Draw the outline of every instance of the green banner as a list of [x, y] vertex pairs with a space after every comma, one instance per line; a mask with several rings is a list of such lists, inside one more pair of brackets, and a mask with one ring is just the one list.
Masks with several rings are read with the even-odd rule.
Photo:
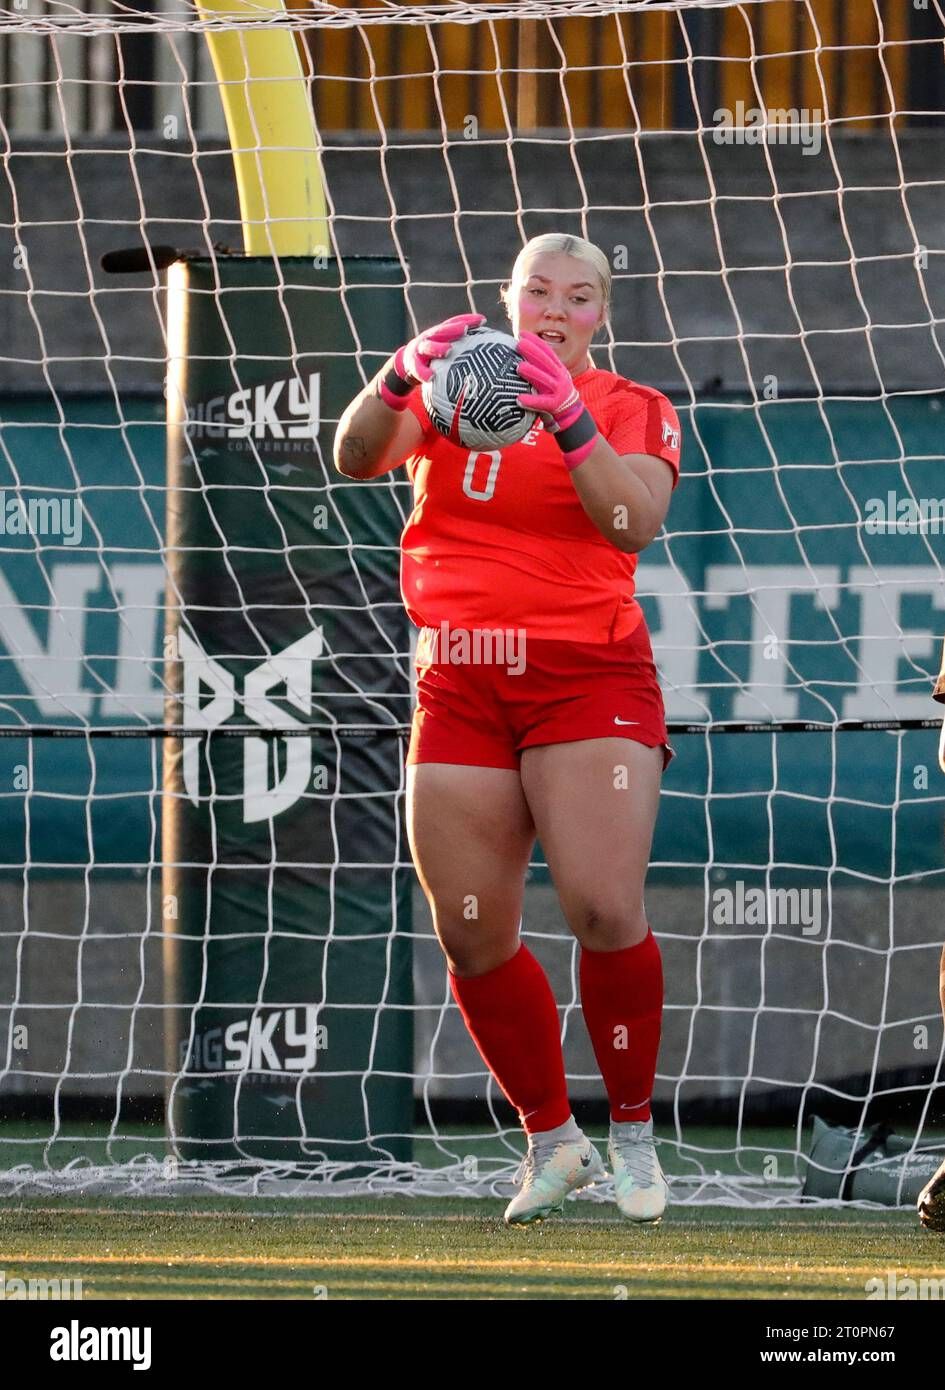
[[[942, 526], [909, 522], [907, 501], [940, 498], [944, 402], [938, 395], [750, 404], [725, 398], [680, 411], [684, 431], [683, 476], [669, 509], [667, 541], [657, 541], [641, 556], [638, 577], [671, 721], [940, 717], [930, 694], [945, 632]], [[58, 534], [0, 533], [0, 693], [4, 724], [153, 725], [162, 720], [165, 567], [165, 424], [159, 399], [14, 399], [0, 402], [0, 487], [8, 507], [15, 497], [78, 499], [83, 525]], [[702, 880], [705, 865], [806, 865], [855, 883], [941, 875], [945, 783], [937, 769], [937, 731], [674, 737], [677, 757], [666, 773], [649, 881]], [[149, 740], [23, 740], [0, 742], [8, 794], [0, 798], [0, 873], [73, 875], [80, 881], [144, 870], [160, 862], [160, 747]], [[350, 572], [359, 574], [351, 604], [360, 624], [344, 668], [358, 689], [387, 689], [397, 650], [404, 693], [408, 634], [396, 589], [397, 541], [411, 494], [402, 470], [373, 485], [332, 477], [330, 499], [320, 464], [288, 456], [240, 489], [256, 535], [282, 546], [271, 500], [294, 504], [305, 523], [325, 504], [329, 523], [317, 540], [342, 546]], [[321, 390], [344, 404], [362, 381], [349, 356], [328, 356]], [[235, 472], [235, 455], [210, 491], [214, 500]], [[385, 697], [366, 722], [387, 718], [395, 704]], [[30, 791], [15, 790], [16, 770], [29, 767]], [[206, 621], [231, 600], [210, 597]], [[304, 548], [294, 548], [283, 569], [297, 569]], [[407, 723], [406, 692], [396, 700], [397, 719]]]

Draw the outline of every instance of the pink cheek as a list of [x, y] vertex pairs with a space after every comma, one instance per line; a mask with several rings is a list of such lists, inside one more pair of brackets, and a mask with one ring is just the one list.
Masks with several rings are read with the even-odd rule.
[[595, 327], [599, 314], [599, 309], [591, 304], [582, 306], [575, 306], [571, 311], [571, 320], [575, 327], [582, 331], [590, 331]]

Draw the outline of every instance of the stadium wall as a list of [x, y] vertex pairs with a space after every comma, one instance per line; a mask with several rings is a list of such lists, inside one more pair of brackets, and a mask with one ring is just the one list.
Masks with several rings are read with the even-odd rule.
[[[923, 276], [938, 317], [945, 302], [945, 259], [939, 239], [945, 216], [945, 136], [925, 131], [835, 136], [813, 155], [796, 146], [728, 146], [687, 136], [589, 134], [572, 147], [559, 131], [538, 131], [520, 144], [497, 138], [425, 143], [425, 136], [392, 136], [384, 149], [368, 137], [337, 135], [323, 157], [337, 249], [343, 256], [403, 254], [411, 266], [410, 306], [420, 325], [469, 306], [465, 284], [473, 279], [477, 306], [500, 322], [498, 291], [523, 237], [551, 229], [581, 230], [580, 207], [591, 204], [587, 233], [609, 251], [625, 247], [627, 271], [618, 270], [613, 319], [616, 371], [675, 392], [761, 390], [764, 377], [775, 376], [781, 393], [940, 389], [942, 367], [915, 272], [915, 258], [927, 252]], [[240, 246], [230, 153], [220, 144], [199, 149], [144, 136], [133, 154], [117, 136], [74, 143], [69, 159], [54, 138], [22, 139], [9, 155], [9, 179], [0, 186], [0, 221], [7, 226], [11, 253], [0, 260], [0, 311], [5, 341], [17, 346], [0, 360], [0, 390], [154, 391], [162, 379], [165, 352], [159, 320], [160, 292], [148, 276], [108, 277], [97, 266], [103, 251], [148, 240], [206, 252], [214, 241]]]

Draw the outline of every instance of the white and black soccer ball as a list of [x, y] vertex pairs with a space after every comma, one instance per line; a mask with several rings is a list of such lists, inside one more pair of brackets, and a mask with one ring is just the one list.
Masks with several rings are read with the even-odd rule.
[[437, 430], [455, 444], [474, 449], [491, 449], [505, 447], [519, 442], [534, 425], [536, 414], [518, 404], [516, 397], [534, 389], [516, 370], [521, 358], [516, 350], [515, 339], [506, 333], [483, 326], [471, 329], [456, 342], [445, 357], [434, 360], [432, 378], [422, 386], [422, 399], [431, 421]]

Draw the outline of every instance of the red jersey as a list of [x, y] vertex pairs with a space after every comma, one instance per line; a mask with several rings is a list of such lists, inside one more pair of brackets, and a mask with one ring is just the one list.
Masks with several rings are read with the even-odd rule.
[[[451, 443], [432, 426], [418, 389], [407, 402], [426, 433], [406, 465], [414, 490], [414, 507], [401, 539], [401, 589], [408, 616], [419, 627], [447, 624], [455, 628], [517, 628], [535, 638], [581, 642], [613, 642], [628, 637], [643, 617], [633, 593], [637, 555], [624, 553], [603, 536], [584, 511], [558, 446], [539, 420], [520, 443], [500, 449], [475, 451]], [[675, 410], [663, 394], [604, 370], [589, 368], [572, 379], [603, 436], [618, 455], [644, 454], [663, 458], [673, 470], [673, 488], [679, 476], [680, 428]]]

